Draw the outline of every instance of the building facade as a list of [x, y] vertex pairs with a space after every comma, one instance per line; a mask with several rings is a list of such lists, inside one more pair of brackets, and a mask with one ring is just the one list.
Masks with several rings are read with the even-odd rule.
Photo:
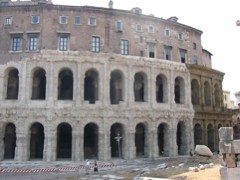
[[[219, 125], [230, 125], [229, 115], [222, 111], [222, 99], [210, 97], [210, 105], [203, 97], [214, 90], [215, 94], [222, 93], [222, 81], [224, 74], [211, 69], [211, 63], [207, 61], [207, 51], [202, 49], [201, 42], [201, 31], [179, 23], [176, 17], [165, 19], [143, 15], [141, 8], [134, 8], [130, 11], [113, 9], [112, 3], [108, 8], [53, 5], [50, 1], [40, 0], [20, 1], [0, 0], [0, 23], [2, 27], [0, 31], [0, 106], [0, 160], [10, 159], [20, 161], [39, 159], [46, 161], [55, 161], [61, 159], [77, 161], [88, 158], [96, 158], [100, 160], [109, 160], [114, 157], [129, 159], [140, 157], [155, 158], [161, 156], [173, 156], [187, 154], [201, 138], [196, 136], [195, 129], [197, 122], [202, 130], [202, 138], [201, 143], [205, 144], [212, 134], [206, 135], [205, 129], [206, 125], [213, 124], [214, 140], [217, 139], [217, 129]], [[201, 103], [193, 106], [193, 91], [194, 79], [198, 82], [198, 87], [201, 92]], [[205, 90], [201, 84], [206, 79], [211, 89]], [[204, 115], [197, 116], [194, 108], [200, 105], [201, 109], [199, 113]], [[210, 115], [206, 119], [205, 114], [206, 108]], [[217, 141], [213, 140], [213, 147], [217, 147]], [[212, 108], [218, 109], [211, 114]], [[208, 103], [203, 111], [204, 103]]]

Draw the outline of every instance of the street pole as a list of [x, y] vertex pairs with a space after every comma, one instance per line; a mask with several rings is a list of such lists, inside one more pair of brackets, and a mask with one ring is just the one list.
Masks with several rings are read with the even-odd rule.
[[118, 146], [119, 159], [120, 157], [121, 159], [121, 151], [120, 153], [121, 150], [120, 145], [120, 141], [122, 137], [121, 138], [119, 133], [117, 133], [117, 136], [115, 138], [117, 142]]

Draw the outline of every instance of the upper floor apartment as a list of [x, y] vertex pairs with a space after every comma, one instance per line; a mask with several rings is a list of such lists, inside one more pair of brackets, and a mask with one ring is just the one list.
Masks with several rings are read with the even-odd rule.
[[13, 60], [10, 54], [21, 53], [37, 53], [41, 50], [76, 51], [90, 51], [94, 53], [109, 53], [120, 54], [128, 56], [137, 56], [161, 59], [190, 64], [196, 64], [211, 67], [211, 53], [203, 49], [201, 43], [201, 39], [202, 31], [180, 23], [176, 17], [172, 17], [168, 19], [159, 18], [152, 15], [144, 15], [139, 7], [131, 10], [119, 10], [119, 9], [84, 6], [73, 6], [53, 5], [50, 1], [42, 0], [22, 1], [0, 0], [0, 23], [1, 27], [0, 34], [0, 52], [4, 58], [0, 62], [6, 61], [9, 59]]

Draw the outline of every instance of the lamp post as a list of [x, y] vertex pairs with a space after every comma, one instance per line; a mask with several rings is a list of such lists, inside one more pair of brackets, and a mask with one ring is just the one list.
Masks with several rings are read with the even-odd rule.
[[120, 141], [122, 138], [120, 135], [120, 133], [117, 133], [117, 136], [115, 138], [117, 142], [118, 146], [119, 159], [120, 158], [121, 158], [120, 145]]

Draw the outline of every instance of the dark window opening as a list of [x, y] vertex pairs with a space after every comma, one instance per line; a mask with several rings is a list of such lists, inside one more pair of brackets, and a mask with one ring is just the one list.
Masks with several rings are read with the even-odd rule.
[[17, 69], [14, 69], [10, 71], [8, 75], [7, 84], [7, 94], [6, 99], [18, 99], [19, 82], [19, 78], [18, 75], [19, 73]]
[[61, 100], [72, 100], [73, 98], [73, 75], [71, 71], [69, 70], [63, 70], [59, 75], [58, 93], [58, 99]]
[[36, 99], [43, 100], [45, 99], [46, 89], [46, 78], [45, 74], [46, 74], [44, 70], [40, 69], [36, 71], [35, 71], [33, 75], [32, 88], [32, 98], [30, 99]]
[[98, 76], [97, 72], [93, 71], [95, 70], [90, 70], [85, 73], [84, 88], [84, 99], [85, 101], [89, 101], [90, 104], [94, 104], [97, 99], [98, 101]]

